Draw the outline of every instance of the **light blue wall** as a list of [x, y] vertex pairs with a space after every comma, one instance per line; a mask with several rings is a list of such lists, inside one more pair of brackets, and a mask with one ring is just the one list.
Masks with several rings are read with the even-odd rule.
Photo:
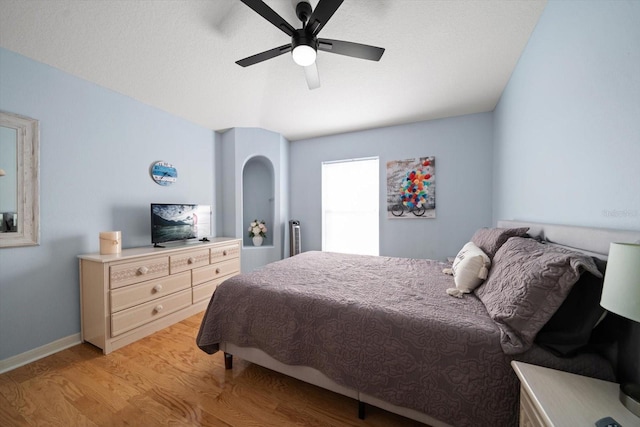
[[[99, 251], [99, 231], [120, 230], [123, 234], [123, 247], [150, 245], [149, 203], [156, 202], [214, 204], [214, 132], [6, 50], [0, 48], [0, 109], [40, 120], [41, 146], [40, 176], [41, 246], [0, 249], [0, 360], [78, 333], [80, 329], [79, 308], [78, 254]], [[166, 160], [178, 168], [179, 181], [171, 187], [160, 187], [149, 178], [149, 167], [154, 160]]]
[[640, 1], [549, 1], [495, 111], [494, 178], [494, 219], [525, 219], [545, 222], [640, 230]]
[[[477, 228], [491, 225], [492, 217], [491, 207], [492, 193], [491, 183], [492, 171], [492, 113], [485, 113], [324, 137], [293, 142], [290, 146], [291, 206], [291, 217], [301, 221], [302, 251], [321, 250], [321, 162], [328, 161], [379, 156], [380, 163], [380, 209], [380, 255], [391, 256], [442, 259], [456, 254]], [[437, 218], [416, 220], [402, 219], [387, 219], [386, 206], [386, 162], [424, 156], [436, 156], [436, 204]]]

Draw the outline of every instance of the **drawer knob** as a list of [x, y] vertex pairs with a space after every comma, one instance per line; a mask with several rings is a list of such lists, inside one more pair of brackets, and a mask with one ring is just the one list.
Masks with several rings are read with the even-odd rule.
[[192, 264], [196, 262], [194, 261], [196, 261], [194, 257], [189, 257], [188, 260], [188, 264]]
[[139, 268], [138, 271], [139, 274], [144, 275], [148, 273], [149, 269], [148, 267], [144, 266], [143, 266]]
[[157, 314], [158, 313], [163, 310], [163, 306], [164, 305], [160, 304], [156, 306], [154, 310]]
[[221, 272], [220, 268], [216, 268], [215, 273], [218, 274]]
[[153, 287], [154, 292], [156, 292], [156, 293], [161, 291], [163, 287], [162, 286], [161, 284], [158, 284]]
[[227, 256], [227, 250], [223, 250], [223, 256]]

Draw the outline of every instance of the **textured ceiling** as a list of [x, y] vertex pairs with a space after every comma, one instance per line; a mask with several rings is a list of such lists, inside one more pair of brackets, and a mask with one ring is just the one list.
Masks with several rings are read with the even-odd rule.
[[[82, 0], [0, 0], [0, 46], [70, 73], [211, 129], [221, 131], [234, 127], [259, 127], [280, 133], [292, 141], [317, 136], [493, 110], [545, 5], [545, 0], [423, 0], [346, 0], [320, 33], [321, 37], [364, 43], [387, 48], [379, 63], [319, 52], [317, 61], [321, 84], [320, 89], [308, 90], [302, 68], [294, 64], [289, 54], [246, 68], [235, 65], [237, 60], [289, 42], [289, 37], [237, 0]], [[267, 4], [298, 29], [293, 0], [266, 0]]]

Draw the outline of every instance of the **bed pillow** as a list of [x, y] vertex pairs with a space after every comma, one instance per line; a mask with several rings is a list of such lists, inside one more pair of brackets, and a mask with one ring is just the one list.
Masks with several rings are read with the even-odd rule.
[[501, 331], [501, 345], [505, 354], [516, 354], [524, 352], [530, 348], [537, 334], [559, 308], [584, 270], [598, 277], [602, 277], [591, 257], [559, 247], [546, 245], [533, 239], [517, 237], [511, 237], [496, 253], [489, 276], [484, 284], [475, 290], [476, 295], [484, 304], [490, 316]]
[[499, 248], [511, 237], [525, 237], [529, 229], [527, 226], [523, 228], [483, 228], [476, 231], [470, 240], [477, 245], [491, 260], [494, 257]]
[[568, 296], [559, 308], [537, 334], [535, 339], [535, 343], [561, 357], [570, 357], [589, 344], [594, 329], [606, 314], [606, 310], [600, 306], [600, 302], [603, 285], [603, 279], [595, 276], [589, 272], [583, 272], [578, 281], [572, 288]]
[[461, 298], [464, 293], [470, 293], [482, 283], [487, 277], [491, 262], [488, 256], [472, 242], [467, 242], [456, 256], [451, 269], [456, 287], [447, 289], [447, 294]]

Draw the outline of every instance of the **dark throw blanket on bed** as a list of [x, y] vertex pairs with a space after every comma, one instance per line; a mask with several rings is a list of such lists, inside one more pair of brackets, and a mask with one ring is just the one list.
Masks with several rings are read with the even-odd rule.
[[[453, 285], [453, 278], [441, 273], [446, 264], [430, 260], [361, 256], [319, 252], [307, 252], [266, 266], [258, 271], [228, 279], [215, 291], [202, 323], [197, 339], [198, 347], [209, 353], [217, 352], [222, 341], [245, 347], [258, 347], [282, 363], [314, 367], [338, 383], [397, 405], [414, 409], [454, 426], [513, 426], [517, 424], [518, 381], [509, 364], [512, 358], [503, 353], [500, 343], [500, 331], [489, 317], [483, 304], [472, 293], [461, 299], [449, 297], [445, 290]], [[552, 366], [558, 361], [536, 347], [532, 357], [519, 359], [535, 363], [537, 357]], [[580, 361], [585, 366], [602, 366], [601, 360], [594, 356]]]

